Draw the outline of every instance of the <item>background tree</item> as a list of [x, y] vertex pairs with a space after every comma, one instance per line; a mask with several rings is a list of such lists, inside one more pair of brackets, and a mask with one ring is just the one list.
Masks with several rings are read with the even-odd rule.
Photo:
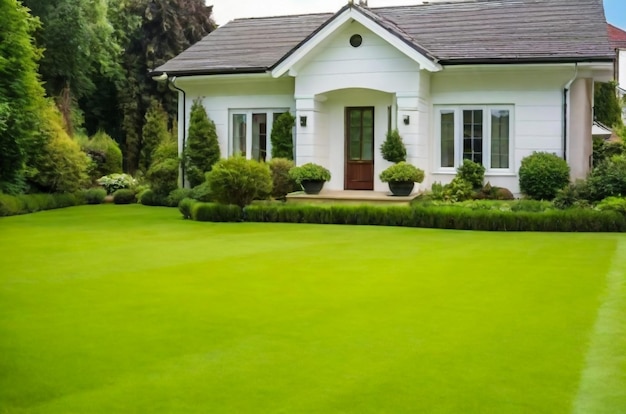
[[192, 106], [191, 111], [188, 133], [186, 147], [183, 151], [183, 160], [187, 177], [191, 186], [194, 187], [205, 181], [205, 175], [220, 158], [220, 152], [215, 125], [208, 117], [205, 109], [200, 100], [195, 100]]
[[397, 129], [391, 131], [387, 133], [385, 141], [381, 145], [380, 149], [383, 157], [386, 160], [394, 163], [398, 163], [406, 160], [407, 153], [406, 148], [399, 133]]
[[147, 179], [150, 186], [159, 199], [163, 198], [178, 187], [178, 178], [180, 163], [178, 156], [178, 149], [177, 142], [170, 136], [161, 141], [153, 154], [153, 160], [152, 164], [147, 172]]
[[145, 116], [145, 123], [142, 130], [142, 146], [140, 154], [139, 166], [139, 170], [146, 174], [152, 163], [153, 154], [160, 143], [169, 139], [170, 135], [168, 128], [168, 116], [159, 102], [154, 100], [151, 105]]
[[34, 45], [33, 32], [39, 25], [38, 20], [31, 17], [27, 9], [15, 0], [0, 0], [0, 145], [0, 191], [15, 193], [24, 189], [24, 167], [29, 151], [34, 150], [42, 144], [37, 133], [37, 124], [40, 117], [39, 110], [43, 102], [44, 91], [39, 81], [37, 73], [37, 62], [40, 56], [40, 50]]
[[607, 83], [595, 83], [594, 100], [594, 115], [596, 120], [609, 127], [619, 127], [623, 126], [622, 115], [622, 103], [618, 97], [616, 91], [616, 82], [612, 81]]
[[288, 112], [287, 112], [280, 115], [276, 120], [273, 125], [271, 136], [272, 152], [272, 158], [285, 158], [289, 160], [293, 160], [293, 129], [295, 122], [295, 117]]

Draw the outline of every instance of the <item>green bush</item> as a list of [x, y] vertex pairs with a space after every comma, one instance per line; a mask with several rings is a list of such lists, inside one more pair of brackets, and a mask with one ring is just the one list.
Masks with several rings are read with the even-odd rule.
[[554, 206], [560, 209], [564, 209], [577, 206], [583, 206], [588, 205], [591, 198], [591, 190], [587, 181], [582, 180], [578, 180], [575, 182], [569, 184], [562, 189], [558, 191], [554, 201]]
[[282, 158], [290, 160], [293, 160], [293, 129], [295, 122], [295, 117], [288, 112], [287, 112], [280, 115], [274, 122], [270, 139], [271, 139], [272, 149], [272, 158]]
[[0, 216], [8, 216], [24, 214], [53, 209], [85, 204], [85, 197], [81, 194], [76, 193], [58, 194], [24, 194], [16, 196], [0, 193]]
[[463, 180], [471, 184], [473, 189], [477, 190], [482, 188], [485, 174], [485, 167], [482, 165], [472, 161], [468, 159], [464, 159], [462, 165], [457, 168], [457, 176]]
[[537, 200], [525, 199], [521, 199], [516, 201], [511, 204], [511, 210], [515, 212], [542, 212], [554, 209], [554, 205], [551, 201]]
[[83, 136], [78, 136], [77, 141], [80, 145], [81, 149], [89, 156], [92, 166], [89, 172], [92, 182], [94, 182], [100, 177], [115, 173], [122, 173], [122, 169], [123, 157], [122, 152], [118, 144], [107, 134], [103, 131], [99, 131], [90, 138]]
[[136, 201], [135, 191], [128, 189], [119, 189], [113, 193], [113, 202], [116, 204], [130, 204]]
[[329, 181], [331, 178], [331, 174], [329, 170], [322, 166], [314, 163], [306, 163], [306, 164], [299, 166], [294, 167], [289, 170], [289, 177], [300, 185], [302, 181]]
[[170, 207], [176, 207], [179, 205], [180, 201], [188, 197], [191, 192], [191, 189], [177, 188], [170, 192], [168, 196], [165, 199], [165, 206]]
[[212, 201], [211, 189], [210, 188], [209, 183], [205, 181], [205, 182], [191, 189], [191, 191], [188, 196], [188, 197], [201, 202], [208, 202]]
[[85, 199], [87, 204], [101, 204], [104, 200], [106, 196], [107, 195], [106, 190], [99, 188], [93, 188], [86, 190], [84, 193]]
[[536, 199], [550, 200], [554, 199], [558, 191], [565, 187], [569, 182], [570, 169], [565, 160], [553, 154], [541, 152], [536, 152], [522, 159], [519, 171], [519, 182], [521, 191], [529, 197]]
[[200, 100], [196, 99], [193, 104], [191, 110], [186, 148], [183, 151], [183, 161], [185, 168], [185, 172], [191, 186], [194, 187], [204, 182], [206, 173], [210, 171], [215, 163], [219, 161], [220, 157], [220, 151], [215, 124], [208, 117], [205, 109]]
[[615, 156], [610, 159], [601, 163], [597, 168], [593, 169], [588, 179], [589, 193], [590, 201], [599, 201], [612, 196], [622, 196], [626, 195], [626, 156]]
[[588, 209], [548, 210], [541, 213], [462, 208], [457, 206], [426, 207], [422, 206], [406, 207], [299, 205], [254, 205], [246, 206], [244, 213], [247, 222], [278, 222], [301, 223], [378, 225], [485, 231], [548, 231], [571, 232], [626, 232], [626, 216], [614, 211], [599, 211]]
[[155, 161], [148, 171], [147, 180], [150, 184], [151, 189], [160, 195], [164, 197], [177, 188], [178, 184], [179, 164], [179, 160], [170, 158], [163, 161]]
[[626, 215], [626, 198], [620, 197], [608, 197], [603, 200], [596, 206], [597, 210], [602, 211], [614, 211]]
[[130, 189], [136, 186], [136, 180], [131, 176], [127, 174], [119, 174], [115, 173], [104, 176], [97, 180], [97, 183], [103, 187], [107, 192], [107, 194], [112, 194], [121, 189]]
[[458, 176], [455, 176], [451, 182], [443, 187], [443, 199], [447, 201], [457, 202], [467, 200], [473, 198], [475, 192], [471, 183], [462, 179]]
[[424, 179], [424, 171], [408, 163], [402, 161], [389, 167], [382, 172], [379, 177], [382, 182], [414, 182], [421, 183]]
[[241, 206], [235, 205], [231, 205], [211, 203], [205, 203], [195, 202], [191, 208], [191, 216], [193, 220], [198, 221], [223, 222], [238, 222], [242, 221], [243, 214]]
[[623, 155], [626, 153], [626, 149], [623, 141], [610, 141], [600, 138], [593, 138], [593, 166], [594, 168], [598, 166], [603, 162], [610, 159], [614, 156], [619, 155]]
[[140, 152], [139, 165], [139, 170], [146, 175], [153, 163], [153, 156], [158, 146], [163, 142], [170, 140], [171, 137], [167, 128], [168, 120], [167, 112], [163, 108], [160, 101], [152, 100], [150, 106], [145, 114], [145, 121], [142, 130], [142, 147]]
[[165, 197], [162, 195], [156, 192], [151, 189], [147, 189], [139, 194], [138, 199], [139, 203], [146, 206], [165, 206]]
[[289, 175], [290, 169], [294, 167], [294, 162], [285, 158], [275, 158], [268, 162], [271, 174], [273, 186], [272, 197], [279, 199], [283, 199], [289, 193], [296, 191], [300, 189], [297, 183]]
[[398, 163], [406, 161], [407, 153], [406, 148], [399, 133], [397, 129], [387, 132], [385, 141], [382, 143], [380, 148], [383, 159], [394, 163]]
[[184, 220], [192, 219], [192, 211], [193, 205], [197, 203], [197, 201], [193, 199], [189, 198], [183, 198], [179, 203], [178, 208], [182, 215]]
[[272, 182], [269, 167], [265, 164], [260, 163], [254, 160], [247, 160], [239, 155], [231, 158], [221, 160], [213, 166], [213, 169], [207, 174], [207, 178], [213, 199], [218, 202], [224, 204], [233, 204], [242, 207], [249, 204], [254, 200], [261, 199], [267, 199], [271, 193], [272, 189]]

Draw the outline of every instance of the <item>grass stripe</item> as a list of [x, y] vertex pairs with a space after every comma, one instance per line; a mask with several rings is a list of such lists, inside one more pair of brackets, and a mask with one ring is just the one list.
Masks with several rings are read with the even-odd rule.
[[611, 268], [607, 274], [607, 285], [605, 297], [599, 309], [585, 363], [585, 367], [582, 373], [578, 392], [573, 407], [573, 414], [583, 414], [622, 413], [626, 412], [626, 263], [626, 240], [620, 238], [613, 256]]

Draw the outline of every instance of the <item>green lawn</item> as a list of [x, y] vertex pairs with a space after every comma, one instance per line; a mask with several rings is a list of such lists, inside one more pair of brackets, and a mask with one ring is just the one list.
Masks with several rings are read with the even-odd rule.
[[218, 224], [183, 221], [175, 209], [107, 205], [87, 206], [0, 219], [0, 413], [551, 413], [626, 413], [626, 235], [590, 234], [486, 233], [397, 228], [270, 224]]

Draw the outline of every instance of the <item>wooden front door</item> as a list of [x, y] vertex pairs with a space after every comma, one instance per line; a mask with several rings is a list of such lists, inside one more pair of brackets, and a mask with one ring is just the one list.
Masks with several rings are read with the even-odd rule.
[[346, 190], [373, 190], [374, 186], [374, 107], [348, 107], [346, 110], [345, 155], [346, 153], [345, 168], [345, 182], [344, 186]]

